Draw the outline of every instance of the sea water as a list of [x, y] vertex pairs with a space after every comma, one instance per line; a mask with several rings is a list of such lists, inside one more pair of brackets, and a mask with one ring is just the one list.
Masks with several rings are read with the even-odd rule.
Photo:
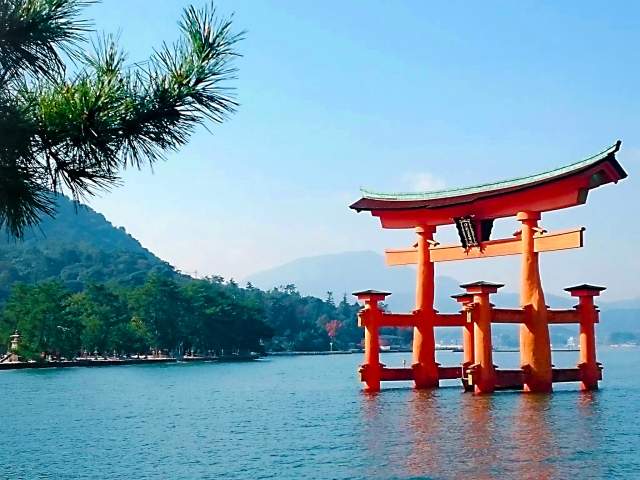
[[[497, 479], [640, 478], [640, 422], [639, 349], [600, 349], [599, 358], [605, 367], [601, 391], [582, 393], [576, 384], [557, 385], [553, 395], [502, 392], [482, 397], [463, 392], [457, 381], [447, 381], [442, 389], [415, 392], [408, 383], [384, 384], [382, 393], [372, 395], [363, 393], [356, 372], [362, 355], [274, 357], [254, 362], [221, 364], [214, 363], [56, 369], [0, 372], [2, 444], [0, 448], [0, 479], [291, 479]], [[391, 368], [410, 363], [410, 354], [383, 353], [381, 361]], [[554, 363], [559, 367], [576, 365], [576, 352], [554, 352]], [[505, 368], [517, 365], [517, 353], [495, 353], [495, 363]], [[461, 354], [438, 351], [438, 361], [444, 365], [460, 364]]]

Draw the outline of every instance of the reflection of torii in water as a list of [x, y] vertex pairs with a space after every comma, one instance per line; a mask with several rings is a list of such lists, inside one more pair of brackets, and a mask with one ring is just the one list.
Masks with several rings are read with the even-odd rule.
[[[365, 360], [360, 374], [369, 391], [378, 391], [383, 380], [413, 380], [417, 388], [437, 387], [440, 379], [461, 377], [466, 388], [483, 393], [502, 388], [523, 388], [529, 391], [545, 392], [552, 390], [552, 382], [581, 381], [583, 389], [596, 389], [601, 375], [600, 365], [596, 362], [594, 326], [599, 316], [592, 300], [605, 288], [582, 284], [565, 290], [581, 300], [575, 310], [549, 310], [546, 305], [539, 274], [538, 253], [583, 247], [583, 228], [548, 233], [538, 225], [542, 212], [562, 209], [586, 203], [589, 190], [608, 183], [616, 183], [627, 175], [614, 156], [622, 144], [619, 140], [615, 145], [585, 160], [541, 174], [472, 187], [432, 192], [391, 194], [363, 191], [363, 197], [350, 207], [358, 212], [367, 211], [379, 218], [384, 229], [415, 229], [418, 238], [414, 248], [386, 251], [387, 265], [417, 264], [416, 310], [409, 314], [392, 314], [380, 311], [378, 304], [390, 293], [370, 290], [353, 293], [366, 304], [358, 317], [365, 330]], [[488, 297], [504, 285], [480, 282], [462, 285], [466, 292], [455, 297], [464, 306], [458, 314], [441, 314], [434, 310], [434, 264], [438, 262], [495, 257], [506, 255], [522, 255], [520, 309], [495, 309]], [[379, 360], [379, 327], [414, 327], [413, 363], [411, 368], [393, 369], [384, 367]], [[548, 324], [580, 323], [580, 363], [576, 369], [552, 369]], [[521, 368], [516, 370], [496, 370], [492, 362], [491, 323], [520, 323], [520, 346]], [[464, 360], [462, 367], [440, 367], [435, 360], [434, 326], [463, 326]], [[491, 240], [494, 219], [514, 216], [521, 222], [521, 229], [511, 238]], [[438, 226], [456, 224], [462, 245], [440, 245], [433, 239]]]

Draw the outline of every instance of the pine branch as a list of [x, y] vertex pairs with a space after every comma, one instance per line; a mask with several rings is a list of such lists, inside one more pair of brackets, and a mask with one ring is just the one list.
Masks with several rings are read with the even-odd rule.
[[[213, 7], [198, 10], [191, 7], [185, 10], [180, 26], [183, 39], [171, 48], [165, 45], [153, 55], [146, 67], [125, 68], [126, 57], [112, 37], [103, 37], [94, 43], [94, 53], [80, 57], [84, 68], [71, 79], [51, 74], [32, 81], [14, 79], [12, 93], [0, 93], [0, 107], [13, 104], [16, 118], [0, 118], [0, 144], [5, 143], [3, 131], [22, 124], [22, 138], [12, 153], [0, 150], [2, 168], [11, 170], [14, 186], [0, 184], [0, 213], [0, 226], [5, 222], [15, 236], [21, 236], [24, 227], [38, 223], [38, 213], [51, 214], [51, 206], [41, 192], [69, 192], [75, 200], [118, 185], [120, 171], [130, 165], [140, 168], [163, 158], [166, 152], [176, 150], [187, 142], [195, 128], [206, 121], [223, 122], [238, 106], [227, 84], [235, 75], [234, 58], [238, 56], [233, 48], [243, 35], [231, 33], [231, 19], [217, 20]], [[67, 7], [67, 15], [75, 15], [75, 8], [84, 3], [74, 0], [0, 0], [31, 5], [32, 9], [46, 4], [50, 9]], [[75, 40], [80, 31], [61, 18], [58, 24], [67, 26], [67, 34], [49, 35], [49, 45]], [[51, 51], [35, 63], [36, 70], [61, 62]], [[19, 65], [24, 68], [22, 62], [9, 59], [6, 65]], [[11, 205], [11, 194], [24, 206]], [[15, 42], [23, 47], [22, 54], [29, 42]], [[0, 53], [0, 68], [5, 66]]]
[[207, 119], [221, 124], [236, 108], [237, 104], [226, 82], [235, 78], [236, 68], [231, 64], [238, 55], [233, 48], [243, 37], [244, 32], [237, 34], [231, 33], [231, 19], [217, 20], [214, 7], [206, 7], [200, 10], [190, 7], [185, 10], [180, 26], [184, 39], [171, 47], [165, 45], [152, 56], [150, 68], [135, 73], [132, 90], [137, 101], [131, 112], [131, 116], [123, 125], [123, 132], [126, 138], [124, 155], [128, 163], [139, 168], [146, 162], [152, 163], [163, 156], [163, 151], [176, 149], [185, 144], [196, 125], [202, 124]]
[[80, 9], [93, 2], [82, 0], [0, 0], [0, 69], [2, 73], [0, 84], [4, 83], [6, 79], [21, 73], [25, 73], [52, 78], [64, 70], [64, 64], [60, 56], [60, 50], [71, 55], [89, 30], [90, 24], [79, 18]]
[[50, 215], [54, 214], [53, 205], [48, 190], [42, 186], [46, 181], [46, 173], [34, 163], [33, 153], [31, 149], [31, 140], [36, 129], [23, 105], [4, 91], [0, 90], [0, 228], [5, 227], [10, 236], [18, 237], [22, 235], [24, 225], [35, 224], [41, 214]]
[[20, 238], [23, 234], [26, 225], [36, 225], [42, 215], [54, 216], [55, 212], [55, 203], [50, 191], [43, 187], [44, 171], [34, 172], [33, 169], [17, 163], [12, 163], [4, 160], [0, 164], [0, 228], [5, 228], [10, 236]]

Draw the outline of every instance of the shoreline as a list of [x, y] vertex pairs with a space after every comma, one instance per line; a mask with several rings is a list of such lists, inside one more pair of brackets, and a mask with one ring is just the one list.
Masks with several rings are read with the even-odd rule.
[[[363, 350], [337, 350], [335, 351], [298, 351], [268, 352], [262, 355], [232, 355], [221, 357], [187, 357], [177, 358], [173, 357], [155, 358], [104, 359], [88, 359], [42, 362], [12, 362], [0, 363], [0, 371], [33, 369], [88, 367], [101, 367], [135, 365], [142, 365], [188, 363], [216, 363], [249, 362], [257, 360], [261, 358], [270, 357], [313, 356], [340, 355], [362, 354]], [[401, 350], [381, 351], [380, 354], [395, 353], [411, 353], [410, 348]], [[579, 349], [556, 348], [551, 350], [555, 352], [579, 352]], [[638, 346], [605, 345], [606, 347], [622, 349], [627, 348], [637, 348]], [[518, 352], [518, 349], [498, 348], [493, 352]], [[448, 348], [440, 348], [437, 350], [450, 351], [460, 354], [459, 350]]]
[[132, 365], [147, 365], [160, 364], [212, 362], [220, 363], [241, 362], [247, 362], [256, 360], [261, 357], [255, 355], [231, 355], [222, 357], [184, 357], [180, 359], [174, 357], [152, 358], [106, 359], [87, 359], [58, 361], [38, 362], [12, 362], [0, 363], [0, 371], [32, 369], [61, 368], [86, 367], [102, 367]]

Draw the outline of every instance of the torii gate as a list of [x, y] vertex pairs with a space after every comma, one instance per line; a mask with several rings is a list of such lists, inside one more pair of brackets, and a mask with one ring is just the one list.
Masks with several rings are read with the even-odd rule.
[[[628, 176], [614, 156], [622, 144], [619, 140], [615, 145], [585, 160], [541, 174], [473, 187], [422, 193], [387, 194], [363, 191], [363, 197], [349, 207], [359, 212], [367, 211], [380, 219], [383, 228], [416, 229], [417, 243], [411, 248], [385, 251], [387, 265], [417, 264], [416, 308], [411, 314], [393, 314], [381, 311], [378, 304], [390, 293], [370, 290], [353, 293], [366, 304], [359, 314], [359, 324], [365, 328], [365, 359], [360, 371], [367, 390], [377, 391], [384, 380], [413, 380], [417, 389], [437, 387], [441, 378], [462, 378], [465, 389], [481, 393], [506, 388], [523, 388], [528, 391], [550, 392], [554, 381], [580, 381], [583, 389], [597, 389], [602, 367], [596, 360], [594, 324], [598, 322], [598, 311], [592, 301], [605, 287], [582, 285], [565, 289], [579, 300], [579, 305], [570, 310], [550, 310], [546, 305], [540, 279], [538, 253], [583, 247], [583, 228], [548, 233], [538, 225], [542, 213], [584, 204], [591, 189], [623, 179]], [[440, 314], [434, 308], [434, 264], [440, 262], [494, 257], [506, 255], [522, 255], [520, 309], [495, 309], [488, 297], [504, 285], [484, 282], [461, 285], [467, 292], [454, 296], [464, 308], [457, 314]], [[391, 370], [380, 363], [378, 329], [385, 326], [414, 326], [412, 368]], [[580, 323], [580, 363], [576, 369], [553, 369], [548, 324]], [[492, 323], [520, 323], [520, 350], [521, 368], [516, 370], [496, 370], [492, 360], [491, 327]], [[436, 363], [434, 329], [438, 326], [463, 326], [464, 357], [462, 367], [441, 367]], [[521, 229], [511, 238], [490, 240], [494, 219], [511, 216], [521, 222]], [[441, 245], [433, 239], [438, 226], [456, 224], [462, 245]]]

